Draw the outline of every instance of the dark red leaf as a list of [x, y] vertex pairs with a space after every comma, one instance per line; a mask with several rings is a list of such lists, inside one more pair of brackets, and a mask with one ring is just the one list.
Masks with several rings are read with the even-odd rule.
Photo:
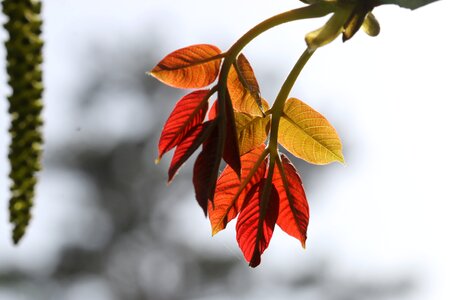
[[263, 195], [263, 190], [266, 181], [262, 180], [252, 187], [246, 197], [243, 208], [239, 214], [236, 226], [236, 238], [245, 258], [249, 262], [251, 267], [255, 267], [259, 265], [261, 260], [261, 255], [268, 246], [273, 233], [275, 224], [278, 216], [278, 210], [279, 200], [277, 191], [272, 185], [268, 202], [264, 204]]
[[238, 141], [235, 121], [234, 118], [234, 111], [227, 91], [227, 97], [225, 105], [226, 111], [226, 136], [225, 145], [223, 153], [223, 159], [238, 175], [239, 178], [241, 174], [241, 166], [239, 146]]
[[171, 181], [179, 168], [195, 151], [211, 133], [217, 125], [215, 121], [207, 121], [207, 122], [200, 124], [193, 128], [186, 134], [184, 139], [179, 143], [174, 153], [169, 170], [169, 182]]
[[220, 157], [220, 152], [218, 140], [218, 126], [215, 127], [210, 136], [204, 141], [202, 151], [198, 156], [194, 166], [193, 176], [193, 180], [197, 202], [203, 210], [206, 217], [207, 213], [208, 201], [213, 199], [218, 175], [218, 170], [220, 163], [220, 158], [217, 164], [217, 157]]
[[[241, 181], [238, 177], [236, 173], [228, 164], [218, 179], [213, 202], [208, 203], [208, 211], [213, 235], [225, 228], [229, 221], [235, 218], [240, 211], [246, 195], [251, 187], [261, 180], [265, 175], [267, 163], [267, 158], [262, 156], [265, 148], [264, 144], [241, 156], [242, 166]], [[240, 193], [238, 193], [241, 185], [254, 170], [253, 176], [249, 178], [248, 182], [242, 189]]]
[[208, 90], [199, 90], [201, 91], [196, 91], [189, 94], [180, 99], [166, 122], [162, 131], [159, 143], [159, 155], [158, 160], [168, 151], [177, 146], [185, 137], [189, 130], [203, 122], [208, 108], [208, 103], [206, 98], [210, 91]]
[[290, 235], [300, 240], [304, 248], [307, 236], [307, 230], [309, 219], [309, 207], [300, 177], [293, 165], [283, 153], [281, 156], [281, 169], [278, 163], [275, 168], [273, 179], [273, 183], [278, 192], [280, 200], [279, 210], [279, 214], [277, 222], [281, 229]]

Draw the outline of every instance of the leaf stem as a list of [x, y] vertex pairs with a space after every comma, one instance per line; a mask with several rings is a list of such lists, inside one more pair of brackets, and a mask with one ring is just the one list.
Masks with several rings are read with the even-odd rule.
[[284, 104], [288, 97], [291, 90], [303, 68], [306, 64], [315, 51], [307, 48], [300, 57], [297, 62], [292, 69], [287, 77], [280, 90], [270, 111], [272, 115], [271, 127], [270, 132], [269, 149], [272, 157], [273, 156], [277, 155], [278, 143], [278, 130], [281, 117], [283, 114]]

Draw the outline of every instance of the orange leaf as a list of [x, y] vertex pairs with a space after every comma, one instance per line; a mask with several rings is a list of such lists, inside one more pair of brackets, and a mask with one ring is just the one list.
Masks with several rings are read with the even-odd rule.
[[240, 153], [241, 155], [246, 153], [265, 142], [267, 138], [269, 130], [270, 124], [270, 117], [268, 116], [264, 117], [251, 115], [246, 113], [239, 112], [235, 112], [234, 116], [235, 116], [236, 127]]
[[242, 53], [230, 70], [227, 81], [227, 86], [233, 106], [236, 111], [243, 112], [258, 116], [263, 116], [262, 111], [267, 109], [263, 107], [259, 86], [252, 68], [250, 64]]
[[[212, 105], [210, 110], [208, 114], [208, 119], [211, 120], [216, 118], [217, 117], [218, 109], [218, 103], [216, 100]], [[267, 101], [265, 99], [261, 99], [262, 101], [263, 110], [266, 111], [269, 109], [269, 105]], [[252, 114], [246, 113], [252, 116], [263, 116], [263, 114], [262, 113], [256, 114]], [[235, 112], [240, 112], [242, 111], [238, 111], [234, 109]]]
[[278, 194], [275, 188], [272, 185], [269, 201], [266, 208], [263, 208], [263, 201], [262, 196], [266, 180], [262, 180], [252, 187], [246, 197], [243, 208], [239, 214], [236, 226], [236, 235], [238, 243], [246, 259], [250, 264], [251, 267], [255, 267], [260, 264], [262, 254], [268, 246], [273, 233], [275, 224], [278, 216], [278, 207], [279, 203]]
[[203, 44], [194, 45], [177, 50], [171, 53], [164, 58], [158, 64], [150, 73], [153, 76], [167, 85], [178, 88], [202, 88], [214, 82], [218, 75], [220, 67], [220, 63], [222, 58], [220, 49], [213, 45]]
[[284, 154], [281, 154], [281, 161], [277, 161], [273, 178], [273, 183], [278, 192], [280, 201], [279, 208], [279, 213], [277, 223], [280, 228], [288, 234], [300, 240], [303, 247], [305, 247], [309, 217], [309, 208], [305, 193], [303, 188], [301, 179], [294, 166]]
[[196, 91], [189, 94], [180, 99], [166, 122], [162, 131], [159, 143], [159, 155], [158, 160], [168, 151], [178, 145], [190, 129], [203, 122], [208, 108], [208, 99], [204, 99], [209, 95], [210, 90], [199, 90], [201, 91]]
[[298, 99], [292, 98], [286, 101], [284, 109], [284, 115], [280, 118], [279, 133], [279, 143], [294, 155], [308, 162], [315, 164], [327, 164], [335, 161], [344, 162], [342, 151], [342, 144], [336, 131], [325, 117]]
[[184, 139], [179, 143], [174, 153], [169, 169], [168, 173], [169, 177], [168, 181], [170, 182], [173, 178], [178, 170], [181, 166], [195, 151], [211, 133], [213, 129], [217, 126], [216, 122], [211, 121], [207, 121], [207, 122], [200, 124], [193, 128], [186, 134]]
[[213, 235], [225, 228], [228, 222], [235, 218], [241, 209], [246, 194], [252, 185], [260, 181], [265, 176], [267, 162], [267, 158], [260, 159], [264, 151], [265, 145], [261, 145], [241, 157], [242, 168], [241, 171], [241, 181], [238, 177], [236, 173], [227, 165], [218, 179], [213, 202], [208, 203], [208, 211]]

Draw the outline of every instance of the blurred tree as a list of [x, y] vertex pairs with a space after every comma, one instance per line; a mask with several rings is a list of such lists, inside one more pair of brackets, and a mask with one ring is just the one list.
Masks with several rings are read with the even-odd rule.
[[[93, 61], [83, 81], [85, 85], [75, 97], [78, 101], [77, 109], [73, 112], [78, 122], [78, 128], [66, 143], [54, 145], [49, 141], [45, 165], [48, 171], [63, 170], [81, 175], [95, 189], [82, 212], [95, 215], [92, 222], [78, 222], [79, 229], [83, 232], [83, 242], [65, 245], [59, 252], [57, 263], [47, 275], [23, 272], [18, 268], [0, 270], [0, 295], [11, 295], [5, 299], [44, 300], [52, 299], [65, 300], [92, 298], [99, 299], [155, 300], [172, 299], [259, 299], [263, 293], [266, 297], [279, 299], [286, 297], [309, 299], [351, 300], [372, 299], [400, 299], [410, 291], [414, 282], [408, 277], [385, 279], [356, 278], [350, 274], [336, 274], [331, 268], [333, 262], [326, 257], [312, 264], [312, 268], [296, 271], [293, 276], [282, 279], [252, 272], [245, 264], [231, 253], [216, 254], [204, 250], [202, 245], [193, 248], [189, 242], [189, 237], [181, 238], [171, 236], [170, 228], [184, 226], [173, 214], [173, 207], [187, 201], [195, 207], [195, 203], [185, 195], [193, 195], [190, 168], [183, 168], [168, 192], [162, 167], [154, 165], [153, 160], [157, 155], [156, 148], [163, 115], [161, 111], [170, 109], [168, 105], [162, 105], [162, 99], [175, 99], [179, 95], [168, 94], [166, 89], [144, 75], [143, 61], [153, 61], [158, 58], [152, 57], [152, 45], [143, 48], [131, 44], [124, 49], [113, 45], [95, 45], [85, 51], [90, 55], [94, 52], [98, 59], [93, 60], [90, 56], [80, 57], [79, 61]], [[115, 114], [108, 113], [110, 107], [119, 109], [129, 130], [120, 135], [112, 134], [103, 123], [115, 118]], [[138, 119], [138, 123], [132, 124], [131, 118]], [[136, 111], [143, 112], [138, 117]]]

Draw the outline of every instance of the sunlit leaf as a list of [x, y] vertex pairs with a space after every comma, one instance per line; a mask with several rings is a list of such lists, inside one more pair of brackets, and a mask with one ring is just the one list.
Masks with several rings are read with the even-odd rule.
[[[218, 103], [216, 100], [211, 106], [210, 110], [208, 114], [208, 120], [211, 120], [216, 118], [217, 117], [218, 107]], [[261, 99], [264, 112], [265, 110], [266, 112], [269, 108], [269, 105], [267, 101], [265, 99]], [[251, 114], [249, 115], [256, 116], [262, 116], [262, 112], [261, 114], [260, 110], [258, 114]], [[240, 111], [236, 111], [235, 109], [235, 112], [242, 112]]]
[[235, 119], [238, 139], [240, 154], [244, 154], [250, 151], [256, 147], [262, 144], [267, 138], [269, 130], [270, 122], [270, 117], [268, 116], [264, 117], [252, 115], [240, 112], [235, 112]]
[[286, 101], [284, 110], [284, 114], [280, 121], [279, 132], [279, 143], [285, 147], [289, 151], [296, 156], [308, 162], [315, 164], [327, 164], [336, 161], [344, 163], [342, 151], [342, 145], [337, 133], [330, 123], [319, 113], [298, 99], [292, 98]]
[[168, 151], [177, 146], [187, 133], [192, 128], [203, 122], [208, 108], [208, 99], [204, 99], [209, 95], [210, 90], [201, 90], [190, 93], [179, 100], [163, 128], [159, 142], [159, 155], [158, 160]]
[[305, 193], [303, 188], [301, 179], [294, 166], [284, 154], [282, 154], [280, 164], [276, 166], [273, 177], [273, 183], [278, 192], [279, 198], [279, 212], [277, 221], [277, 225], [288, 234], [298, 239], [304, 248], [305, 246], [309, 216], [309, 208]]
[[206, 217], [208, 201], [213, 199], [218, 175], [219, 162], [217, 164], [217, 158], [220, 157], [220, 152], [218, 140], [218, 126], [215, 127], [210, 135], [203, 144], [202, 151], [197, 158], [194, 165], [193, 176], [193, 182], [197, 201], [204, 212]]
[[221, 50], [215, 46], [206, 44], [200, 44], [183, 48], [175, 51], [166, 56], [150, 73], [153, 76], [169, 86], [180, 88], [202, 88], [212, 83], [217, 77], [219, 72], [221, 59]]
[[245, 258], [249, 262], [251, 267], [255, 267], [259, 265], [261, 260], [261, 255], [268, 246], [273, 233], [275, 224], [278, 216], [279, 204], [278, 194], [275, 188], [272, 186], [268, 202], [264, 208], [263, 191], [266, 180], [262, 180], [251, 188], [245, 199], [243, 207], [238, 217], [236, 225], [236, 238]]
[[265, 108], [263, 106], [259, 86], [252, 68], [250, 64], [242, 53], [238, 58], [235, 65], [232, 66], [228, 75], [227, 86], [233, 106], [234, 110], [254, 115], [262, 116], [262, 112]]
[[168, 181], [170, 182], [173, 178], [178, 170], [184, 163], [195, 151], [211, 133], [214, 128], [217, 124], [213, 121], [207, 121], [207, 122], [200, 124], [193, 128], [186, 134], [184, 139], [179, 143], [175, 151], [169, 168], [168, 175]]
[[[265, 175], [267, 163], [266, 158], [259, 163], [258, 160], [264, 152], [265, 145], [261, 145], [245, 155], [241, 156], [241, 162], [242, 166], [241, 173], [241, 181], [238, 177], [236, 173], [227, 165], [217, 181], [217, 183], [213, 202], [208, 202], [208, 212], [213, 235], [225, 228], [229, 221], [235, 218], [241, 209], [245, 196], [252, 185], [260, 181]], [[255, 167], [254, 173], [246, 185], [243, 185], [240, 192], [241, 183], [244, 183]]]

